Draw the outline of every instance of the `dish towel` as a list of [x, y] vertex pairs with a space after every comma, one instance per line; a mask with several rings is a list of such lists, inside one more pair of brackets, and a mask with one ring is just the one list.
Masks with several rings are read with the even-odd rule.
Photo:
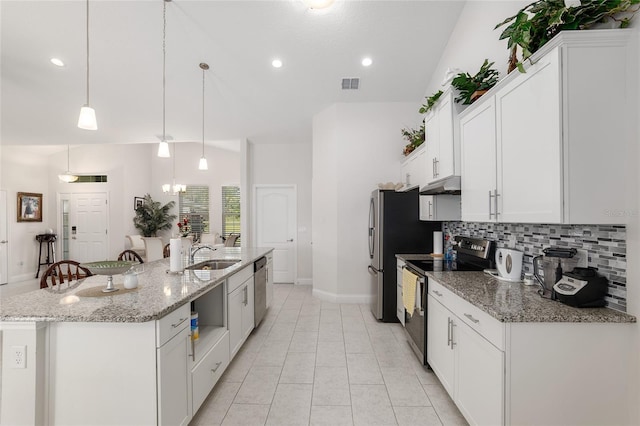
[[410, 317], [412, 316], [414, 309], [416, 301], [415, 299], [418, 276], [406, 269], [403, 269], [402, 275], [403, 299], [403, 304], [405, 308], [406, 312], [408, 312]]

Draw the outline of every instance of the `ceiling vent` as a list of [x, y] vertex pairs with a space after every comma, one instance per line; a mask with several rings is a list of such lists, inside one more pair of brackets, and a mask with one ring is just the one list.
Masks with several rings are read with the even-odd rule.
[[342, 89], [345, 90], [358, 90], [359, 86], [359, 78], [343, 78], [342, 81]]

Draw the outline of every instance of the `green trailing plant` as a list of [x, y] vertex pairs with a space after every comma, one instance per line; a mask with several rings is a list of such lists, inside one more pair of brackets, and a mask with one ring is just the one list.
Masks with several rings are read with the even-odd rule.
[[135, 216], [133, 220], [135, 228], [139, 230], [142, 235], [146, 237], [151, 237], [156, 236], [157, 232], [163, 230], [168, 230], [172, 228], [173, 222], [177, 216], [169, 213], [175, 205], [175, 201], [170, 201], [162, 207], [161, 203], [153, 200], [150, 194], [145, 194], [143, 204], [135, 209]]
[[425, 127], [423, 123], [419, 129], [402, 129], [401, 131], [403, 138], [409, 142], [405, 147], [403, 151], [405, 156], [409, 154], [418, 147], [425, 141]]
[[443, 92], [444, 91], [440, 90], [439, 91], [435, 93], [431, 96], [426, 98], [426, 103], [422, 105], [420, 109], [419, 108], [419, 113], [424, 114], [425, 114], [432, 109], [435, 104], [443, 93]]
[[[564, 30], [579, 30], [588, 29], [595, 24], [610, 21], [614, 21], [621, 28], [627, 27], [640, 7], [640, 0], [574, 0], [566, 3], [562, 0], [538, 0], [524, 7], [515, 15], [508, 18], [496, 25], [496, 29], [505, 25], [509, 24], [500, 35], [500, 40], [508, 39], [507, 47], [510, 51], [508, 73], [517, 67], [520, 72], [525, 72], [523, 62], [539, 49], [558, 33]], [[518, 45], [522, 51], [522, 57], [519, 61], [517, 55]]]
[[486, 58], [479, 71], [473, 76], [468, 73], [460, 73], [453, 79], [451, 83], [459, 92], [459, 96], [454, 99], [458, 103], [462, 101], [463, 104], [471, 104], [483, 94], [479, 92], [488, 90], [494, 86], [498, 81], [499, 74], [497, 70], [490, 68], [495, 63], [491, 62], [490, 64]]

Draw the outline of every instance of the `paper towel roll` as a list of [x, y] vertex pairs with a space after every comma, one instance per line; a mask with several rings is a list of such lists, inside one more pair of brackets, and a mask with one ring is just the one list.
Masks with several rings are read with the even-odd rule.
[[433, 236], [433, 253], [436, 254], [442, 254], [443, 252], [443, 232], [441, 231], [434, 231]]
[[182, 240], [179, 238], [170, 238], [170, 272], [177, 272], [182, 271]]

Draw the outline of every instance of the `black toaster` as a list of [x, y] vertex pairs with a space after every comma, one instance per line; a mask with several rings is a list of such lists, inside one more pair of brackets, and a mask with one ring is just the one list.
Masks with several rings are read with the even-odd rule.
[[597, 274], [596, 269], [591, 267], [585, 268], [577, 267], [571, 272], [564, 273], [562, 277], [554, 286], [554, 291], [556, 299], [565, 304], [575, 307], [601, 307], [606, 305], [604, 298], [607, 294], [608, 282], [606, 278]]

